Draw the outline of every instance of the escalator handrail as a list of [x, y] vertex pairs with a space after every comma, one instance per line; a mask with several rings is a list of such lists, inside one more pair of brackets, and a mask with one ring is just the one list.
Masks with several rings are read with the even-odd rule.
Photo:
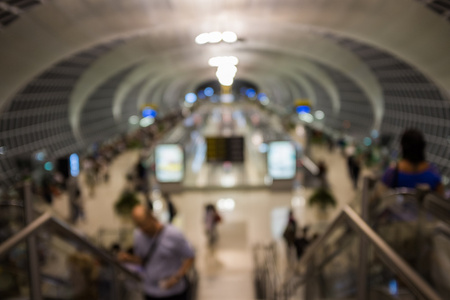
[[46, 212], [39, 217], [13, 236], [11, 237], [0, 245], [0, 256], [5, 255], [8, 251], [19, 243], [23, 241], [28, 237], [35, 233], [46, 224], [50, 224], [56, 227], [56, 229], [62, 232], [63, 236], [67, 237], [72, 240], [75, 240], [106, 262], [115, 266], [128, 276], [138, 281], [141, 280], [140, 276], [130, 271], [126, 268], [110, 255], [90, 242], [84, 237], [75, 231], [66, 223], [52, 216], [51, 212]]
[[442, 221], [450, 225], [450, 201], [443, 198], [433, 193], [428, 193], [424, 198], [423, 203], [423, 207], [430, 212], [436, 217], [440, 219]]
[[448, 218], [450, 215], [450, 201], [445, 199], [442, 197], [431, 191], [425, 191], [426, 193], [424, 197], [423, 196], [423, 201], [419, 201], [418, 198], [421, 191], [416, 189], [406, 188], [399, 188], [387, 193], [382, 196], [382, 201], [397, 196], [413, 196], [417, 202], [421, 209], [425, 209], [427, 211], [431, 213], [442, 221], [450, 225], [450, 218]]
[[324, 246], [325, 242], [335, 229], [344, 222], [346, 222], [357, 232], [361, 233], [365, 240], [369, 241], [375, 248], [379, 256], [388, 267], [397, 274], [416, 296], [420, 296], [421, 299], [441, 300], [442, 298], [431, 288], [429, 284], [425, 281], [381, 238], [353, 209], [348, 206], [346, 206], [340, 214], [335, 219], [323, 235], [318, 238], [306, 251], [300, 260], [298, 266], [306, 266], [313, 256], [320, 248]]

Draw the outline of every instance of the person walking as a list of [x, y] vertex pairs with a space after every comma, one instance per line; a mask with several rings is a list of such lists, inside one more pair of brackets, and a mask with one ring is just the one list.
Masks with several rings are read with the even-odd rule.
[[289, 209], [288, 220], [285, 229], [283, 233], [283, 238], [285, 239], [286, 243], [287, 257], [288, 261], [292, 261], [293, 255], [295, 248], [295, 243], [297, 228], [297, 222], [294, 217], [293, 211]]
[[134, 254], [123, 252], [118, 254], [119, 261], [127, 263], [134, 263], [142, 266], [144, 299], [148, 300], [164, 299], [167, 300], [186, 300], [188, 284], [184, 278], [187, 273], [194, 263], [195, 255], [192, 247], [181, 232], [170, 224], [162, 224], [156, 218], [144, 205], [138, 205], [133, 208], [132, 215], [133, 220], [137, 228], [134, 234]]
[[218, 240], [217, 225], [221, 222], [221, 218], [213, 204], [207, 204], [205, 207], [205, 213], [204, 220], [205, 230], [207, 238], [208, 247], [210, 250], [214, 250], [215, 246], [216, 245]]
[[425, 154], [426, 142], [422, 133], [416, 129], [408, 129], [403, 132], [400, 142], [402, 157], [397, 163], [386, 170], [382, 178], [382, 183], [388, 188], [396, 188], [400, 187], [415, 188], [420, 185], [427, 185], [430, 190], [434, 191], [443, 196], [444, 192], [444, 188], [442, 184], [441, 177], [436, 167], [427, 161]]

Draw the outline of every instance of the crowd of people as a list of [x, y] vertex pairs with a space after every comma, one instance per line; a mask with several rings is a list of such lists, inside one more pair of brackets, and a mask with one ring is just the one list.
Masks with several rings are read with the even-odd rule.
[[[133, 169], [136, 176], [133, 180], [135, 190], [143, 192], [148, 203], [135, 206], [132, 212], [132, 218], [136, 228], [134, 235], [133, 247], [123, 252], [118, 243], [111, 249], [111, 253], [130, 270], [140, 273], [143, 279], [143, 288], [146, 300], [159, 299], [176, 300], [187, 299], [189, 291], [189, 283], [186, 278], [195, 260], [195, 251], [183, 234], [172, 223], [177, 214], [177, 210], [168, 192], [162, 194], [169, 214], [168, 223], [163, 223], [154, 215], [152, 202], [149, 195], [148, 170], [141, 159]], [[381, 190], [402, 187], [415, 188], [420, 185], [427, 185], [429, 189], [441, 195], [444, 191], [441, 177], [435, 166], [428, 161], [425, 156], [426, 143], [423, 134], [418, 129], [408, 129], [401, 136], [401, 159], [386, 169], [379, 184]], [[137, 140], [147, 147], [156, 136], [151, 130], [144, 133], [140, 132], [131, 137], [123, 137], [115, 142], [99, 147], [95, 153], [85, 157], [82, 164], [90, 197], [95, 196], [95, 186], [109, 181], [109, 165], [114, 158]], [[72, 279], [80, 290], [74, 290], [73, 299], [95, 299], [99, 290], [92, 288], [92, 282], [98, 282], [99, 275], [96, 263], [87, 255], [73, 255], [68, 258]], [[319, 235], [309, 233], [310, 226], [299, 228], [292, 209], [288, 215], [286, 226], [283, 235], [286, 245], [288, 259], [300, 260], [308, 247]], [[217, 246], [219, 238], [217, 227], [223, 221], [214, 204], [207, 204], [204, 208], [203, 224], [208, 248], [212, 253]], [[354, 188], [358, 188], [358, 181], [364, 154], [360, 153], [355, 144], [349, 144], [343, 151], [348, 163], [348, 169]], [[83, 196], [77, 183], [63, 182], [60, 187], [75, 191], [70, 201], [72, 209], [71, 221], [75, 223], [79, 219], [84, 217]], [[54, 191], [51, 187], [59, 179], [56, 175], [53, 180], [44, 181], [40, 191], [45, 201], [51, 204]], [[320, 160], [318, 177], [323, 185], [327, 185], [327, 165]], [[335, 146], [329, 146], [332, 150]]]

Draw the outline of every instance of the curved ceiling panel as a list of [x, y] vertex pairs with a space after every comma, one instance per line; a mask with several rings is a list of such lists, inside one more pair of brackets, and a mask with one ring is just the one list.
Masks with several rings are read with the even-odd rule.
[[[234, 29], [245, 37], [250, 29], [245, 26], [246, 20], [263, 20], [275, 30], [287, 25], [306, 26], [337, 33], [378, 46], [401, 57], [429, 76], [443, 88], [450, 86], [450, 76], [447, 71], [450, 61], [447, 54], [450, 46], [448, 39], [450, 27], [441, 25], [444, 21], [418, 3], [407, 0], [369, 0], [359, 1], [357, 6], [353, 0], [331, 1], [304, 0], [300, 1], [259, 1], [255, 3], [249, 1], [217, 2], [214, 6], [196, 1], [158, 1], [146, 2], [135, 0], [112, 1], [102, 0], [88, 0], [82, 1], [50, 2], [33, 10], [24, 18], [13, 25], [0, 39], [1, 45], [9, 45], [0, 49], [0, 57], [6, 58], [6, 62], [12, 71], [8, 74], [6, 87], [0, 91], [0, 99], [8, 99], [31, 79], [54, 63], [69, 55], [90, 47], [101, 42], [137, 34], [149, 29], [158, 30], [162, 42], [176, 27], [185, 27], [191, 32], [190, 36], [179, 37], [179, 41], [182, 46], [188, 45], [200, 30], [223, 29]], [[263, 38], [267, 33], [258, 28], [258, 34]], [[31, 36], [25, 40], [15, 38], [24, 35]]]
[[[83, 0], [54, 1], [39, 4], [0, 30], [0, 102], [2, 135], [17, 155], [44, 147], [61, 154], [79, 143], [67, 130], [71, 128], [80, 140], [80, 120], [88, 117], [90, 110], [101, 107], [101, 115], [105, 117], [99, 127], [115, 124], [119, 132], [125, 117], [150, 99], [168, 110], [202, 81], [214, 79], [214, 69], [207, 66], [207, 60], [214, 55], [236, 55], [240, 60], [237, 77], [250, 80], [266, 91], [279, 113], [291, 113], [289, 105], [295, 97], [306, 95], [319, 106], [331, 105], [326, 112], [334, 111], [328, 122], [338, 128], [344, 119], [359, 125], [366, 133], [372, 128], [395, 134], [404, 126], [423, 125], [428, 138], [432, 141], [431, 149], [432, 159], [441, 166], [449, 162], [443, 158], [449, 128], [450, 110], [450, 38], [450, 24], [418, 1], [404, 0], [321, 0], [242, 0], [228, 1], [182, 0]], [[234, 30], [240, 38], [236, 44], [219, 43], [201, 46], [194, 44], [195, 35], [213, 30]], [[0, 9], [15, 14], [15, 9], [1, 1]], [[0, 163], [3, 169], [11, 167], [2, 156]], [[427, 1], [428, 6], [436, 10], [437, 1]], [[100, 100], [106, 88], [111, 99]], [[85, 51], [94, 53], [89, 57], [82, 56]], [[83, 128], [86, 136], [93, 136]], [[56, 123], [58, 130], [52, 128]]]
[[[191, 69], [200, 68], [207, 68], [207, 62], [210, 57], [218, 55], [236, 55], [240, 60], [239, 69], [256, 70], [262, 70], [256, 67], [266, 66], [265, 75], [270, 74], [276, 77], [278, 71], [295, 70], [294, 66], [304, 64], [306, 69], [311, 71], [311, 63], [304, 58], [312, 59], [331, 66], [345, 73], [361, 86], [369, 97], [375, 114], [376, 123], [374, 127], [378, 127], [381, 121], [383, 109], [382, 92], [376, 78], [362, 61], [348, 50], [333, 43], [320, 36], [300, 31], [297, 35], [304, 43], [297, 45], [291, 41], [291, 32], [284, 30], [283, 34], [279, 34], [275, 37], [270, 35], [266, 38], [280, 40], [280, 46], [262, 43], [254, 43], [250, 46], [244, 43], [235, 46], [223, 45], [219, 48], [215, 45], [201, 46], [193, 45], [192, 40], [189, 45], [181, 49], [176, 49], [162, 53], [153, 53], [155, 47], [150, 37], [144, 36], [129, 42], [113, 52], [99, 60], [91, 69], [86, 72], [76, 86], [70, 102], [70, 113], [71, 123], [76, 133], [79, 123], [79, 114], [88, 97], [101, 83], [114, 74], [127, 67], [138, 62], [148, 64], [148, 72], [169, 72], [173, 70], [178, 71], [182, 65], [189, 64]], [[339, 110], [338, 100], [333, 89], [327, 88], [333, 95], [334, 112]], [[213, 77], [213, 71], [211, 67], [211, 77]], [[249, 36], [251, 40], [257, 37]], [[173, 79], [178, 75], [174, 74]]]

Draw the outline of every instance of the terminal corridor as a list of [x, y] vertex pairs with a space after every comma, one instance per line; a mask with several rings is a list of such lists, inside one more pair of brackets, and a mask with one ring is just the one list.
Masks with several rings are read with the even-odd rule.
[[0, 299], [11, 300], [319, 300], [450, 299], [450, 111], [450, 0], [232, 0], [0, 0]]

